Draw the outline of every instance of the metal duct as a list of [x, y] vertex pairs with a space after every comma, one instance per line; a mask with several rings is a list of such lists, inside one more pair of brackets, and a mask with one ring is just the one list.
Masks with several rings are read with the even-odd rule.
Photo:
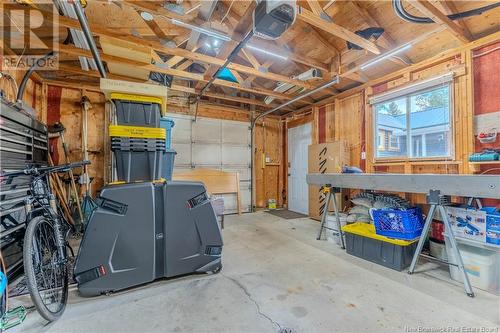
[[80, 24], [85, 37], [86, 42], [87, 42], [89, 47], [97, 66], [97, 68], [102, 78], [106, 78], [106, 72], [98, 51], [87, 21], [85, 14], [81, 5], [80, 0], [74, 0], [74, 7], [76, 15]]

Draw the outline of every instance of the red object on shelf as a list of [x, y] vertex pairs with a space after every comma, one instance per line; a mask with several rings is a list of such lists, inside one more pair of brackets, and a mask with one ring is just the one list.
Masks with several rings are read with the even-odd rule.
[[431, 224], [431, 229], [430, 238], [431, 238], [436, 241], [445, 243], [444, 242], [444, 234], [443, 236], [444, 230], [444, 226], [443, 222], [437, 220], [433, 220]]

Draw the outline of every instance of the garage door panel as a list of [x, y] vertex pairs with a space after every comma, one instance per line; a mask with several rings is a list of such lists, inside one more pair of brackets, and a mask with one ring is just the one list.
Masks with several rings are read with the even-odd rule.
[[176, 168], [179, 166], [187, 165], [191, 166], [192, 163], [191, 158], [191, 143], [175, 143], [175, 145], [173, 145], [173, 149], [176, 150], [177, 154], [175, 157], [174, 167]]
[[222, 156], [221, 155], [221, 146], [218, 144], [207, 144], [193, 143], [192, 148], [193, 164], [197, 166], [198, 165], [220, 165]]
[[192, 120], [188, 118], [184, 118], [174, 117], [169, 116], [174, 122], [174, 126], [172, 129], [172, 141], [173, 143], [182, 142], [187, 143], [187, 142], [191, 143], [191, 126]]
[[221, 141], [221, 120], [205, 119], [198, 119], [197, 121], [192, 123], [192, 134], [193, 142], [197, 143], [201, 142], [220, 143]]
[[241, 207], [243, 213], [251, 212], [251, 192], [249, 191], [243, 191], [245, 192], [241, 192], [241, 201], [242, 201], [241, 205], [242, 209]]
[[222, 165], [248, 165], [248, 157], [250, 153], [250, 149], [248, 146], [244, 146], [222, 145]]
[[[191, 166], [202, 169], [206, 168], [239, 173], [240, 180], [241, 206], [243, 212], [248, 212], [251, 204], [251, 170], [249, 166], [251, 162], [250, 137], [249, 123], [203, 118], [198, 118], [197, 122], [191, 122], [191, 118], [181, 115], [180, 118], [172, 117], [175, 122], [174, 130], [172, 134], [173, 148], [179, 153], [177, 154], [174, 173], [191, 170]], [[216, 195], [225, 199], [225, 214], [237, 213], [237, 203], [236, 194]]]
[[243, 167], [229, 166], [223, 166], [222, 169], [222, 171], [231, 172], [238, 172], [239, 174], [240, 181], [247, 181], [251, 180], [251, 169], [247, 166]]
[[250, 140], [249, 127], [248, 123], [238, 122], [234, 122], [222, 121], [222, 143], [238, 144], [243, 145], [250, 145]]

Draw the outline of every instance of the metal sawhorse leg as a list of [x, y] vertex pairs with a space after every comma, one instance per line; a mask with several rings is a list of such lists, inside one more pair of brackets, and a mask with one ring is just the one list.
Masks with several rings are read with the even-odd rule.
[[431, 205], [430, 209], [425, 222], [424, 227], [415, 252], [409, 269], [408, 274], [413, 274], [423, 247], [426, 237], [431, 225], [436, 209], [438, 209], [444, 224], [445, 224], [446, 235], [450, 243], [456, 263], [443, 262], [449, 265], [453, 265], [457, 266], [462, 276], [464, 286], [466, 293], [469, 297], [475, 297], [469, 280], [464, 268], [463, 261], [454, 236], [452, 231], [450, 222], [446, 213], [444, 206], [449, 204], [449, 196], [442, 196], [439, 191], [431, 190], [427, 197], [427, 203]]
[[340, 239], [341, 247], [343, 249], [345, 249], [344, 239], [339, 215], [339, 211], [336, 197], [335, 193], [339, 193], [341, 192], [340, 188], [335, 188], [328, 184], [322, 187], [323, 192], [327, 194], [326, 200], [326, 204], [322, 213], [320, 229], [318, 235], [316, 239], [320, 240], [322, 235], [323, 229], [329, 229], [327, 230], [337, 231], [325, 226], [326, 220], [328, 213], [328, 208], [331, 200], [333, 200], [333, 206], [336, 217], [336, 222], [338, 230], [338, 234]]

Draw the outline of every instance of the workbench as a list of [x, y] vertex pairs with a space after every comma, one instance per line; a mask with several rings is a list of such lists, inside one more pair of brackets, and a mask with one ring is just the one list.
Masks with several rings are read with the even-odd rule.
[[[463, 278], [464, 287], [468, 296], [473, 297], [474, 293], [464, 269], [462, 258], [447, 215], [444, 206], [451, 204], [450, 196], [454, 196], [470, 198], [485, 198], [500, 199], [500, 175], [463, 175], [413, 174], [308, 174], [306, 180], [309, 185], [317, 185], [322, 186], [327, 194], [327, 198], [325, 207], [329, 207], [330, 201], [333, 200], [333, 205], [336, 216], [336, 221], [340, 236], [342, 249], [345, 247], [339, 217], [338, 207], [334, 193], [338, 193], [343, 189], [358, 189], [374, 191], [383, 191], [427, 194], [427, 203], [431, 205], [411, 264], [408, 273], [413, 274], [419, 258], [428, 232], [436, 210], [439, 210], [447, 231], [447, 235], [453, 252], [458, 262], [454, 263], [445, 262], [446, 264], [458, 266]], [[326, 221], [328, 209], [324, 209], [321, 221], [321, 226], [317, 239], [319, 240]]]

